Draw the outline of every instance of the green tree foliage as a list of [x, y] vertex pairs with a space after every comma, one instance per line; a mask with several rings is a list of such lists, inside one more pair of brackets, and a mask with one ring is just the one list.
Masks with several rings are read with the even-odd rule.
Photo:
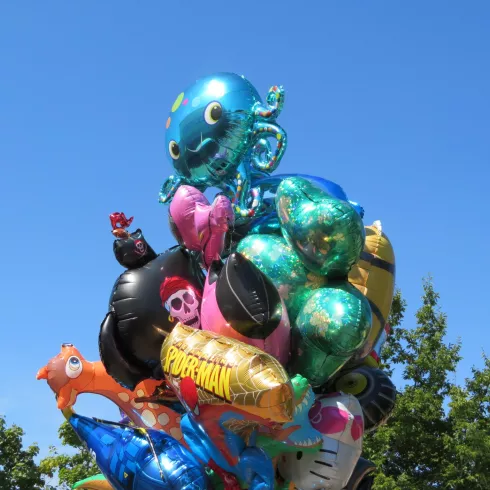
[[440, 310], [438, 305], [439, 295], [435, 292], [431, 278], [424, 281], [422, 304], [416, 315], [417, 327], [410, 330], [401, 327], [406, 305], [399, 292], [395, 295], [391, 316], [391, 325], [395, 328], [383, 352], [384, 368], [390, 375], [395, 365], [401, 368], [406, 385], [400, 389], [392, 419], [374, 433], [366, 436], [364, 456], [376, 463], [379, 469], [373, 488], [377, 490], [424, 490], [432, 488], [451, 490], [490, 490], [490, 359], [484, 358], [484, 369], [473, 369], [472, 376], [463, 387], [456, 386], [451, 380], [460, 360], [460, 345], [447, 344], [444, 339], [447, 331], [446, 317]]
[[452, 438], [446, 440], [448, 459], [444, 474], [446, 488], [485, 490], [490, 489], [490, 359], [484, 356], [484, 369], [473, 368], [471, 378], [467, 379], [464, 387], [454, 386], [452, 390], [449, 415], [449, 420], [453, 428]]
[[52, 478], [57, 473], [59, 484], [56, 489], [66, 489], [70, 488], [77, 482], [100, 473], [94, 459], [91, 454], [80, 440], [68, 422], [65, 421], [60, 427], [59, 432], [59, 437], [63, 446], [74, 449], [73, 454], [60, 454], [55, 447], [51, 447], [49, 456], [43, 459], [40, 464], [41, 473]]
[[0, 415], [0, 490], [39, 490], [43, 488], [44, 482], [39, 469], [34, 460], [39, 452], [38, 446], [34, 444], [24, 450], [22, 439], [24, 432], [21, 428], [15, 425], [8, 427], [5, 418]]

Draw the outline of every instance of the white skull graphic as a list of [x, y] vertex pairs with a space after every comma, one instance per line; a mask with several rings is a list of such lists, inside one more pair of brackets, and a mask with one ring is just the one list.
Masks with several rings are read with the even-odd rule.
[[196, 328], [200, 328], [199, 301], [194, 292], [191, 288], [179, 290], [170, 296], [165, 305], [169, 311], [171, 316], [178, 319], [182, 323], [190, 327]]
[[135, 246], [136, 250], [135, 250], [138, 255], [144, 255], [146, 252], [146, 246], [144, 242], [140, 240], [136, 240], [135, 242]]

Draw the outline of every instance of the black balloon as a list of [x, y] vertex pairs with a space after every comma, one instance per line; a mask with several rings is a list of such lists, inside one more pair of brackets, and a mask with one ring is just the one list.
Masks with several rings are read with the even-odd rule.
[[372, 473], [376, 470], [376, 466], [371, 462], [361, 457], [359, 459], [346, 487], [345, 486], [345, 490], [371, 490], [374, 479]]
[[365, 431], [368, 432], [373, 430], [387, 421], [391, 414], [395, 406], [396, 398], [396, 388], [388, 376], [381, 369], [375, 369], [364, 366], [358, 368], [342, 372], [327, 385], [327, 391], [341, 391], [352, 394], [357, 398], [363, 410]]
[[160, 349], [165, 338], [178, 320], [169, 318], [169, 312], [162, 303], [160, 292], [161, 285], [168, 277], [179, 277], [201, 292], [203, 288], [204, 276], [197, 262], [192, 255], [180, 247], [175, 247], [155, 258], [142, 267], [125, 271], [115, 282], [111, 295], [108, 314], [102, 323], [99, 338], [99, 348], [102, 361], [108, 373], [121, 384], [133, 390], [137, 383], [148, 378], [164, 379], [160, 364]]
[[281, 300], [278, 291], [269, 279], [250, 261], [239, 253], [234, 253], [228, 257], [225, 263], [215, 262], [210, 269], [208, 276], [208, 281], [211, 285], [216, 280], [216, 302], [223, 317], [236, 331], [250, 339], [266, 339], [279, 325], [282, 315]]
[[157, 255], [147, 242], [143, 235], [141, 230], [139, 229], [129, 235], [129, 237], [115, 240], [113, 244], [113, 250], [117, 261], [124, 267], [128, 269], [133, 269], [141, 267], [158, 256]]

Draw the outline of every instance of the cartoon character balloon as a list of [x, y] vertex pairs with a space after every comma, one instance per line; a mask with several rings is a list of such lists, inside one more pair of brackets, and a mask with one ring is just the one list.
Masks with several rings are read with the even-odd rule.
[[[263, 103], [255, 87], [245, 77], [230, 73], [219, 73], [201, 79], [177, 96], [166, 123], [166, 140], [167, 152], [173, 164], [175, 175], [168, 178], [161, 189], [160, 198], [161, 203], [170, 202], [179, 186], [183, 184], [191, 185], [202, 191], [209, 187], [218, 187], [227, 193], [234, 201], [236, 214], [243, 217], [253, 216], [261, 203], [259, 191], [250, 187], [253, 172], [265, 175], [273, 172], [279, 164], [286, 147], [286, 132], [274, 122], [283, 108], [284, 94], [282, 87], [273, 86], [267, 96], [267, 104]], [[276, 147], [273, 152], [267, 139], [273, 137], [276, 141]]]
[[362, 438], [364, 430], [364, 424], [361, 406], [354, 396], [340, 393], [330, 393], [332, 394], [319, 396], [309, 412], [310, 421], [313, 427], [323, 434], [323, 445], [318, 453], [307, 454], [301, 453], [283, 455], [279, 463], [279, 472], [284, 478], [294, 481], [295, 487], [299, 490], [313, 490], [317, 489], [340, 490], [345, 487], [351, 476], [362, 451]]

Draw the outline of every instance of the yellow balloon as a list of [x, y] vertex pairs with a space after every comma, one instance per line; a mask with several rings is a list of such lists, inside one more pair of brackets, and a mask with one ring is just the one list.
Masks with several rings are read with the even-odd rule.
[[395, 257], [393, 247], [387, 236], [383, 233], [380, 221], [375, 221], [372, 226], [365, 226], [366, 234], [365, 246], [359, 261], [353, 266], [348, 276], [349, 282], [357, 288], [370, 302], [372, 313], [372, 325], [370, 333], [365, 343], [352, 360], [356, 362], [362, 361], [370, 354], [383, 331], [392, 305], [395, 283]]
[[199, 405], [225, 405], [236, 408], [252, 415], [279, 423], [291, 422], [293, 414], [293, 391], [290, 379], [282, 365], [273, 357], [257, 348], [236, 340], [207, 331], [197, 330], [178, 323], [166, 339], [161, 349], [161, 360], [163, 371], [167, 380], [179, 395], [181, 392], [180, 385], [183, 378], [191, 378], [195, 384]]

